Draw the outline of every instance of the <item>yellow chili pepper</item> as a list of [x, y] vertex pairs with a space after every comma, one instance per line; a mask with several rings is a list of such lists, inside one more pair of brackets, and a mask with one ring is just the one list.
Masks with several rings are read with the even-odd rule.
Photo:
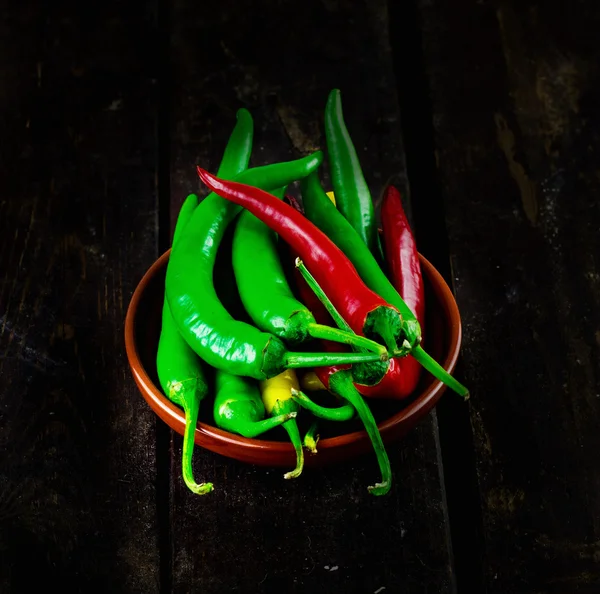
[[[294, 412], [299, 412], [300, 407], [292, 398], [292, 390], [299, 390], [299, 384], [297, 376], [293, 369], [286, 369], [285, 371], [267, 380], [260, 381], [259, 386], [263, 403], [269, 416], [287, 414]], [[287, 432], [294, 447], [296, 454], [296, 468], [284, 475], [284, 479], [296, 478], [302, 473], [304, 462], [304, 455], [301, 438], [297, 424], [296, 419], [292, 418], [285, 422], [282, 426]]]
[[327, 195], [330, 199], [334, 205], [336, 205], [336, 201], [335, 196], [333, 191], [329, 191], [331, 192], [327, 192]]

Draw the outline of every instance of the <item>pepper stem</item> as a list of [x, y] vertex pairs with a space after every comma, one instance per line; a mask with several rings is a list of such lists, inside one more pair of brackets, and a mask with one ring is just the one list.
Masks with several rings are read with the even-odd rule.
[[377, 459], [382, 475], [382, 481], [372, 486], [367, 487], [370, 493], [377, 496], [383, 495], [389, 492], [392, 482], [392, 477], [391, 468], [388, 456], [375, 420], [369, 408], [354, 386], [352, 380], [352, 376], [348, 370], [343, 370], [335, 373], [330, 377], [329, 384], [330, 390], [347, 400], [356, 410], [373, 445]]
[[410, 353], [425, 369], [440, 381], [447, 385], [451, 389], [466, 400], [470, 398], [469, 390], [451, 375], [436, 361], [428, 354], [423, 349], [420, 345], [410, 351]]
[[350, 333], [354, 333], [350, 326], [337, 310], [325, 293], [316, 280], [308, 270], [300, 258], [297, 256], [295, 263], [304, 279], [331, 316], [340, 329], [345, 330]]
[[399, 350], [395, 336], [389, 321], [389, 315], [383, 315], [388, 313], [386, 309], [378, 316], [379, 311], [373, 312], [372, 321], [369, 328], [370, 333], [376, 334], [382, 338], [390, 352], [396, 353]]
[[284, 474], [284, 479], [290, 479], [299, 477], [302, 472], [304, 464], [304, 455], [302, 442], [297, 423], [295, 419], [290, 419], [282, 425], [287, 432], [294, 447], [296, 454], [296, 468], [292, 471], [288, 472]]
[[207, 494], [213, 490], [213, 483], [196, 483], [193, 475], [192, 458], [195, 441], [195, 433], [198, 417], [201, 398], [198, 397], [196, 390], [196, 381], [194, 381], [192, 386], [187, 385], [181, 386], [185, 391], [182, 396], [178, 395], [182, 403], [185, 415], [185, 427], [183, 440], [182, 469], [183, 478], [186, 485], [193, 493], [200, 495]]
[[[296, 468], [293, 470], [284, 474], [284, 479], [297, 478], [302, 472], [304, 464], [304, 454], [302, 442], [296, 419], [292, 418], [282, 424], [282, 426], [287, 432], [296, 453]], [[280, 415], [292, 412], [298, 412], [299, 409], [297, 404], [292, 398], [287, 398], [282, 400], [278, 399], [271, 410], [271, 414]]]
[[259, 421], [242, 423], [238, 420], [236, 424], [235, 432], [247, 438], [253, 438], [266, 432], [278, 426], [282, 425], [289, 420], [293, 419], [297, 416], [297, 412], [289, 412], [291, 413], [282, 414]]
[[[351, 364], [384, 360], [383, 357], [375, 353], [358, 353], [354, 352], [340, 353], [318, 353], [320, 352], [313, 353], [309, 352], [305, 353], [288, 352], [285, 356], [284, 363], [284, 368], [305, 368], [347, 364]], [[385, 356], [387, 358], [387, 352]]]
[[316, 323], [307, 324], [307, 332], [312, 338], [334, 341], [349, 345], [379, 354], [383, 361], [388, 360], [389, 356], [386, 347], [368, 338], [336, 328]]
[[320, 437], [318, 433], [319, 421], [315, 420], [311, 425], [306, 433], [303, 441], [303, 445], [312, 455], [317, 454], [317, 444]]
[[325, 420], [337, 422], [343, 422], [351, 420], [355, 415], [355, 408], [350, 404], [346, 404], [339, 407], [328, 408], [319, 405], [312, 400], [303, 392], [292, 388], [292, 395], [295, 401], [301, 406], [309, 411], [315, 416]]

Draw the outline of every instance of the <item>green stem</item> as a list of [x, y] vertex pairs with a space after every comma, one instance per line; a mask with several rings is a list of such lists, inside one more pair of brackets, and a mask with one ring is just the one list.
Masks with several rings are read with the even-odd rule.
[[368, 406], [363, 399], [354, 386], [352, 381], [352, 377], [349, 371], [344, 370], [333, 374], [330, 378], [329, 383], [330, 390], [347, 400], [356, 410], [373, 445], [377, 459], [382, 475], [382, 481], [372, 486], [368, 487], [369, 492], [374, 495], [383, 495], [389, 492], [392, 482], [392, 477], [391, 468], [388, 456], [375, 420]]
[[[292, 471], [288, 472], [284, 474], [284, 479], [297, 478], [302, 472], [304, 464], [304, 454], [302, 442], [296, 419], [292, 418], [281, 425], [288, 434], [296, 453], [296, 468]], [[288, 414], [291, 412], [298, 412], [299, 408], [297, 404], [292, 398], [284, 400], [277, 400], [271, 412], [272, 415], [277, 415]]]
[[390, 352], [395, 353], [398, 349], [397, 342], [390, 324], [389, 316], [388, 314], [389, 310], [383, 310], [383, 308], [378, 308], [378, 310], [370, 313], [372, 322], [370, 323], [369, 332], [376, 334], [382, 338]]
[[182, 471], [184, 481], [187, 487], [195, 494], [202, 495], [209, 493], [213, 490], [213, 483], [196, 483], [193, 475], [192, 458], [195, 442], [195, 435], [201, 399], [197, 396], [195, 386], [190, 390], [186, 385], [186, 391], [181, 400], [184, 409], [185, 417], [185, 427], [183, 440]]
[[298, 415], [295, 411], [290, 413], [282, 414], [259, 421], [251, 422], [252, 421], [243, 422], [238, 419], [236, 422], [235, 432], [247, 438], [253, 438], [266, 432], [278, 426], [282, 425], [289, 420], [294, 418]]
[[357, 353], [353, 352], [343, 353], [305, 353], [289, 352], [285, 354], [284, 365], [285, 368], [305, 368], [325, 366], [349, 364], [377, 361], [384, 360], [381, 356], [375, 353]]
[[386, 347], [368, 338], [336, 328], [316, 323], [307, 324], [307, 332], [312, 338], [334, 341], [360, 348], [379, 354], [382, 360], [387, 360], [389, 356]]
[[337, 422], [343, 422], [351, 420], [355, 415], [355, 408], [350, 404], [346, 404], [339, 407], [329, 408], [321, 406], [311, 400], [304, 392], [292, 389], [292, 395], [294, 399], [299, 405], [308, 410], [315, 416], [325, 420]]
[[304, 464], [304, 454], [302, 442], [297, 423], [295, 419], [291, 419], [282, 425], [287, 432], [294, 447], [296, 454], [296, 468], [292, 471], [288, 472], [284, 474], [284, 479], [290, 479], [299, 477], [302, 472]]
[[346, 331], [354, 334], [354, 332], [346, 321], [331, 302], [316, 280], [308, 270], [299, 257], [297, 257], [295, 264], [304, 279], [320, 301], [325, 307], [332, 318], [339, 328]]
[[421, 346], [416, 346], [410, 353], [425, 369], [440, 381], [447, 385], [451, 389], [466, 400], [470, 398], [469, 390], [451, 375], [436, 361], [428, 354], [423, 349]]
[[319, 422], [317, 419], [311, 425], [305, 435], [303, 442], [304, 447], [309, 451], [311, 455], [317, 454], [317, 445], [319, 438], [318, 432]]

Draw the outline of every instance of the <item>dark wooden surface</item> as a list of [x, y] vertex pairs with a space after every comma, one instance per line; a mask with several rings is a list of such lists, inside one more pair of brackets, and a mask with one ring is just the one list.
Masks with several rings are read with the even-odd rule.
[[[108, 2], [94, 8], [73, 2], [11, 4], [0, 11], [0, 592], [15, 594], [55, 586], [66, 592], [288, 592], [562, 594], [600, 592], [599, 348], [600, 344], [599, 224], [600, 76], [599, 10], [592, 1], [483, 1], [335, 2], [225, 2], [210, 10], [188, 0]], [[390, 451], [396, 486], [387, 498], [374, 499], [364, 489], [378, 476], [372, 455], [336, 468], [309, 470], [296, 482], [283, 482], [281, 471], [249, 467], [197, 449], [194, 471], [217, 485], [213, 495], [201, 499], [188, 493], [180, 478], [181, 439], [156, 420], [136, 390], [128, 370], [122, 339], [125, 310], [137, 281], [169, 241], [174, 216], [187, 192], [202, 190], [193, 169], [197, 162], [214, 171], [239, 107], [248, 107], [257, 122], [254, 165], [301, 156], [323, 145], [322, 112], [328, 91], [336, 86], [342, 89], [346, 117], [375, 198], [389, 179], [405, 192], [421, 249], [452, 282], [463, 318], [464, 336], [459, 373], [473, 393], [468, 407], [448, 393], [434, 414]]]
[[464, 322], [462, 370], [473, 394], [470, 413], [480, 498], [483, 538], [474, 549], [472, 570], [480, 573], [480, 590], [493, 593], [537, 593], [600, 592], [600, 480], [598, 419], [600, 415], [600, 292], [598, 258], [600, 251], [600, 183], [597, 154], [600, 149], [599, 9], [595, 3], [554, 1], [447, 2], [419, 1], [425, 61], [431, 93], [436, 156], [443, 194], [455, 291]]
[[157, 111], [154, 46], [155, 16], [150, 2], [138, 13], [136, 7], [110, 0], [90, 14], [82, 3], [4, 3], [0, 18], [0, 410], [0, 592], [33, 592], [37, 587], [69, 592], [157, 592], [159, 579], [156, 500], [156, 421], [131, 382], [124, 351], [123, 324], [129, 298], [142, 273], [157, 255], [156, 129]]

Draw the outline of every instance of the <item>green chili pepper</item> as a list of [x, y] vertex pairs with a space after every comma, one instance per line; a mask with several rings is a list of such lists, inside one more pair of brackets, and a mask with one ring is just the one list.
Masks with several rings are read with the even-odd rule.
[[[208, 390], [202, 362], [182, 337], [172, 316], [165, 290], [161, 332], [157, 354], [157, 371], [161, 386], [169, 399], [183, 408], [186, 421], [183, 440], [182, 471], [184, 481], [190, 490], [198, 494], [206, 494], [214, 488], [211, 483], [197, 484], [193, 478], [192, 459], [195, 433], [201, 400], [206, 396]], [[247, 168], [251, 152], [253, 132], [253, 121], [249, 112], [241, 108], [237, 113], [237, 121], [223, 155], [218, 172], [226, 178], [233, 176]], [[198, 197], [192, 194], [187, 197], [180, 210], [173, 236], [173, 246], [179, 241], [184, 229], [191, 219], [198, 204]]]
[[361, 168], [357, 153], [344, 121], [341, 100], [341, 95], [339, 89], [335, 89], [330, 92], [325, 111], [325, 128], [326, 142], [329, 155], [331, 175], [337, 206], [342, 214], [347, 220], [363, 242], [376, 257], [381, 259], [381, 249], [379, 241], [372, 198]]
[[265, 419], [266, 412], [259, 391], [256, 381], [250, 378], [232, 375], [224, 371], [217, 369], [215, 375], [215, 386], [214, 419], [217, 426], [225, 430], [242, 435], [247, 438], [253, 438], [288, 421], [298, 415], [295, 411]]
[[346, 220], [333, 204], [322, 188], [317, 172], [313, 172], [301, 181], [302, 199], [306, 217], [327, 235], [344, 253], [348, 257], [367, 286], [389, 303], [398, 309], [402, 318], [403, 332], [411, 348], [419, 344], [421, 340], [421, 329], [418, 320], [381, 269], [375, 258], [360, 239], [350, 223]]
[[[162, 388], [169, 399], [183, 408], [185, 415], [185, 428], [183, 441], [182, 472], [185, 483], [191, 491], [197, 494], [206, 494], [213, 489], [212, 483], [197, 484], [194, 479], [192, 465], [192, 457], [194, 445], [194, 438], [200, 403], [206, 396], [208, 389], [201, 361], [180, 335], [171, 314], [166, 297], [163, 306], [161, 331], [156, 360], [158, 377]], [[189, 195], [180, 209], [174, 234], [173, 244], [179, 237], [182, 230], [189, 221], [198, 203], [196, 195]]]
[[[243, 210], [236, 223], [233, 241], [233, 266], [239, 291], [245, 310], [257, 327], [282, 339], [288, 344], [293, 345], [304, 342], [312, 338], [324, 339], [360, 347], [386, 357], [386, 347], [365, 337], [317, 323], [313, 315], [307, 307], [295, 298], [286, 278], [277, 249], [277, 235], [268, 226], [247, 210]], [[271, 193], [281, 199], [285, 189], [280, 189]]]
[[[241, 208], [213, 193], [200, 203], [180, 239], [171, 252], [166, 281], [167, 295], [173, 317], [182, 336], [197, 354], [210, 365], [234, 374], [263, 379], [277, 375], [287, 368], [303, 367], [376, 360], [380, 358], [378, 354], [347, 353], [290, 353], [281, 340], [248, 324], [234, 320], [218, 299], [213, 285], [213, 273], [216, 254], [226, 228]], [[302, 159], [247, 170], [236, 177], [236, 181], [257, 187], [272, 190], [301, 179], [317, 168], [322, 161], [322, 153], [318, 152]]]

